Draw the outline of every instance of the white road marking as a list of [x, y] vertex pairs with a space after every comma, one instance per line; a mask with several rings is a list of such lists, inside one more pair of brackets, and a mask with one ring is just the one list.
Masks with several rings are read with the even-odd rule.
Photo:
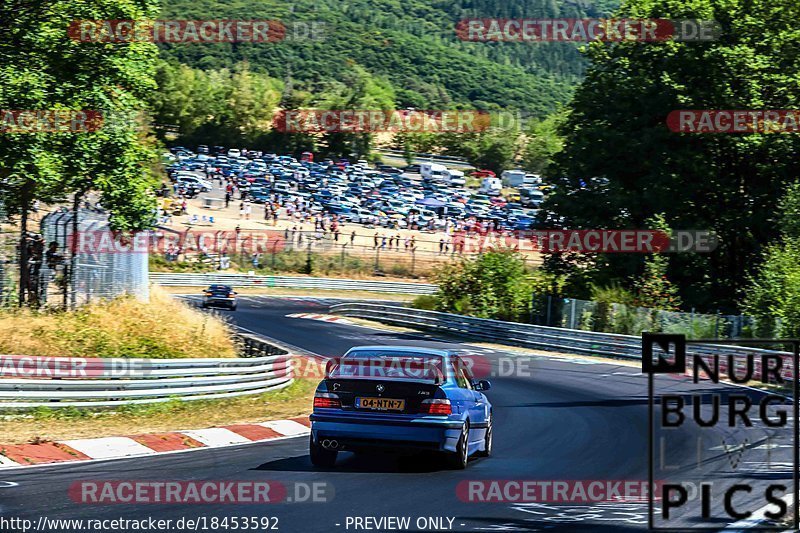
[[297, 436], [309, 433], [310, 429], [306, 426], [295, 421], [289, 420], [279, 420], [275, 421], [271, 421], [257, 424], [273, 430], [285, 436]]
[[0, 455], [0, 468], [7, 467], [19, 466], [19, 464], [6, 457], [2, 455]]
[[557, 523], [598, 522], [616, 522], [639, 525], [648, 523], [648, 502], [599, 502], [592, 504], [567, 504], [563, 505], [538, 503], [525, 503], [512, 506], [512, 509], [535, 515], [544, 522]]
[[157, 452], [127, 437], [106, 437], [104, 438], [69, 440], [61, 442], [93, 459], [100, 459], [144, 455], [155, 455]]
[[179, 432], [190, 437], [204, 444], [209, 447], [218, 447], [227, 445], [249, 443], [253, 441], [225, 428], [206, 428], [208, 429], [188, 430]]
[[757, 449], [766, 449], [787, 448], [792, 448], [792, 445], [784, 444], [779, 444], [769, 443], [767, 444], [763, 444], [756, 447], [754, 448]]

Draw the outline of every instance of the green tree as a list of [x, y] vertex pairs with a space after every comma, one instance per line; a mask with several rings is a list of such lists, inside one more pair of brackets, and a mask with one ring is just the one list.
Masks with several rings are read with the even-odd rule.
[[[387, 80], [375, 76], [359, 65], [354, 64], [346, 74], [341, 82], [334, 82], [327, 85], [324, 91], [320, 93], [314, 102], [315, 108], [327, 110], [374, 110], [391, 111], [395, 109], [395, 95], [393, 87]], [[370, 132], [358, 133], [352, 133], [335, 131], [322, 134], [322, 141], [327, 147], [328, 153], [344, 156], [351, 156], [359, 157], [369, 155], [373, 147], [375, 133]]]
[[[0, 4], [0, 20], [13, 21], [0, 36], [0, 109], [51, 111], [56, 110], [87, 110], [104, 114], [104, 125], [96, 132], [70, 132], [7, 133], [0, 135], [0, 184], [9, 213], [19, 215], [23, 232], [27, 230], [30, 205], [35, 200], [51, 202], [63, 199], [72, 192], [96, 188], [102, 195], [102, 202], [112, 209], [112, 217], [118, 227], [139, 228], [149, 223], [154, 203], [148, 201], [149, 180], [141, 178], [151, 153], [142, 147], [139, 135], [140, 121], [117, 121], [120, 112], [134, 112], [144, 110], [142, 96], [155, 88], [152, 77], [157, 48], [151, 43], [86, 43], [73, 40], [68, 34], [69, 23], [77, 20], [138, 19], [154, 18], [158, 10], [158, 1], [105, 0], [91, 3], [60, 0], [45, 3], [11, 0]], [[27, 299], [27, 251], [22, 245], [20, 256], [20, 304]]]
[[436, 296], [438, 311], [453, 312], [483, 318], [489, 318], [503, 320], [519, 320], [526, 317], [529, 312], [534, 288], [534, 283], [521, 255], [511, 250], [501, 250], [484, 253], [472, 259], [463, 259], [458, 262], [444, 267], [436, 276], [436, 281], [439, 286]]
[[795, 337], [800, 335], [800, 279], [800, 227], [797, 216], [800, 211], [800, 184], [792, 184], [779, 204], [781, 237], [766, 247], [763, 256], [763, 261], [755, 274], [751, 278], [745, 293], [745, 312], [755, 317], [757, 321], [756, 335], [761, 336]]
[[[774, 230], [773, 204], [788, 184], [798, 179], [793, 161], [800, 148], [798, 135], [762, 134], [740, 135], [705, 135], [672, 133], [665, 125], [671, 111], [685, 109], [793, 109], [800, 97], [800, 53], [794, 21], [800, 16], [800, 4], [792, 0], [695, 0], [676, 3], [670, 0], [631, 0], [616, 14], [623, 18], [651, 18], [717, 20], [722, 34], [713, 42], [597, 43], [587, 47], [591, 65], [570, 106], [570, 114], [561, 132], [565, 139], [564, 149], [556, 156], [547, 180], [556, 186], [545, 207], [568, 228], [640, 228], [653, 213], [663, 212], [673, 229], [711, 229], [720, 239], [720, 247], [712, 254], [676, 254], [669, 265], [670, 277], [681, 289], [682, 301], [701, 309], [736, 308], [739, 290]], [[595, 259], [586, 281], [603, 284], [630, 279], [642, 269], [641, 261], [619, 254]]]
[[188, 144], [222, 144], [226, 146], [254, 146], [271, 130], [275, 113], [283, 93], [283, 83], [265, 73], [251, 70], [247, 62], [235, 64], [232, 69], [225, 68], [205, 71], [163, 61], [159, 66], [157, 77], [160, 89], [153, 93], [151, 100], [156, 124], [160, 124], [159, 133], [163, 140], [172, 127], [177, 126], [179, 135], [178, 140]]
[[634, 305], [668, 311], [679, 311], [681, 303], [677, 288], [669, 280], [667, 276], [668, 259], [665, 255], [653, 254], [644, 262], [644, 271], [634, 284], [635, 294]]
[[553, 161], [553, 157], [563, 148], [563, 139], [558, 131], [565, 118], [562, 113], [555, 113], [541, 120], [536, 119], [532, 120], [525, 130], [525, 138], [522, 156], [522, 167], [526, 170], [538, 174], [546, 174]]

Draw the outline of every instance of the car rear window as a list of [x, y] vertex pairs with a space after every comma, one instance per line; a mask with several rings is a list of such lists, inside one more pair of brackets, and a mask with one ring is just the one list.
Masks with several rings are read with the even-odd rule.
[[418, 380], [422, 381], [439, 382], [444, 381], [444, 360], [441, 356], [430, 354], [421, 354], [410, 352], [368, 351], [361, 351], [351, 353], [333, 362], [329, 371], [329, 378], [346, 378]]
[[223, 286], [215, 285], [217, 286], [213, 286], [209, 287], [208, 291], [213, 293], [215, 294], [219, 293], [223, 293], [227, 294], [231, 292], [232, 292], [232, 288], [228, 286]]

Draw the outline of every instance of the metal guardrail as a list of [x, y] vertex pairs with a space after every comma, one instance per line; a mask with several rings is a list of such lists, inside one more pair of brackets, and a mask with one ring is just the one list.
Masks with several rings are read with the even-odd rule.
[[[216, 399], [258, 394], [283, 388], [293, 383], [293, 371], [290, 353], [248, 335], [238, 335], [242, 358], [178, 359], [94, 359], [0, 356], [0, 411], [16, 409], [78, 407], [109, 407], [136, 404], [151, 404], [178, 399], [184, 401]], [[23, 366], [36, 371], [20, 372]], [[53, 377], [55, 373], [66, 377]], [[68, 369], [80, 369], [71, 373]], [[18, 377], [21, 373], [29, 377]]]
[[251, 276], [243, 274], [191, 273], [150, 273], [150, 281], [155, 284], [166, 286], [208, 286], [212, 284], [227, 284], [235, 287], [272, 287], [302, 289], [341, 290], [354, 290], [376, 292], [411, 294], [432, 294], [436, 291], [437, 285], [417, 283], [327, 278], [283, 276]]
[[[448, 333], [473, 339], [548, 351], [641, 360], [641, 337], [636, 336], [567, 329], [476, 318], [466, 316], [395, 306], [359, 302], [338, 304], [331, 307], [331, 312], [340, 315], [374, 320], [389, 324]], [[700, 355], [719, 355], [732, 356], [738, 371], [742, 357], [766, 354], [778, 354], [783, 357], [785, 375], [793, 376], [792, 354], [756, 348], [729, 345], [693, 344], [688, 347], [688, 352]]]

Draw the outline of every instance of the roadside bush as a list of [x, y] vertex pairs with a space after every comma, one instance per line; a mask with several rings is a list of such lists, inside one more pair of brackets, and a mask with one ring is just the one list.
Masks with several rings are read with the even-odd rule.
[[437, 310], [438, 302], [436, 296], [432, 295], [418, 295], [411, 303], [411, 307], [422, 310], [427, 310], [432, 311]]
[[453, 263], [445, 265], [434, 278], [439, 287], [436, 297], [438, 302], [437, 310], [462, 314], [484, 318], [515, 321], [527, 316], [530, 310], [534, 284], [523, 257], [512, 250], [501, 250], [486, 253], [470, 259], [465, 258]]
[[751, 280], [746, 292], [744, 306], [745, 312], [755, 317], [756, 323], [754, 332], [757, 337], [768, 337], [772, 336], [792, 338], [800, 336], [800, 241], [800, 183], [791, 185], [779, 205], [779, 227], [783, 228], [779, 240], [767, 247], [763, 257], [763, 262]]
[[592, 310], [589, 320], [591, 330], [599, 332], [608, 332], [612, 330], [616, 312], [615, 314], [614, 304], [630, 305], [633, 301], [633, 295], [626, 289], [618, 284], [613, 284], [609, 286], [602, 286], [592, 285], [591, 290], [591, 298], [595, 305]]

